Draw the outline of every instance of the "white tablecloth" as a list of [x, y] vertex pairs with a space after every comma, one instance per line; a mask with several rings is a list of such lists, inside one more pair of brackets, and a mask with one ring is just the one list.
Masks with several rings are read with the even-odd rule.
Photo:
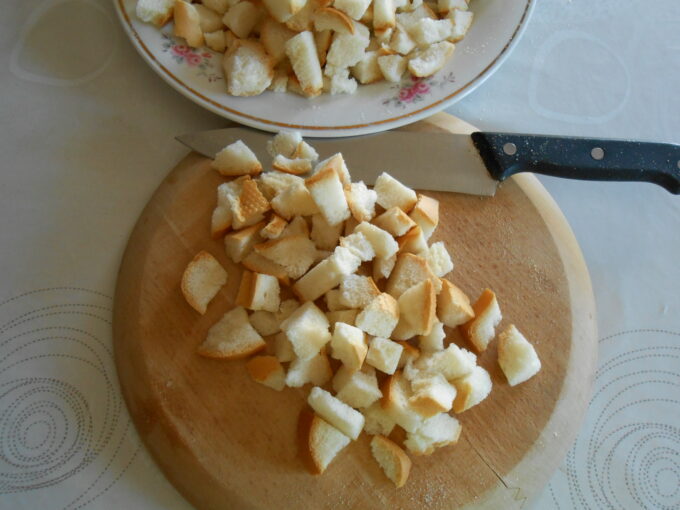
[[[0, 508], [99, 508], [177, 509], [190, 507], [161, 475], [137, 437], [119, 393], [111, 353], [111, 305], [117, 269], [131, 227], [158, 183], [186, 151], [170, 140], [178, 133], [220, 127], [224, 121], [189, 102], [162, 82], [143, 62], [123, 35], [108, 0], [27, 0], [4, 3], [0, 24], [0, 145], [2, 176], [0, 180], [0, 374]], [[680, 508], [680, 199], [653, 185], [581, 183], [545, 178], [544, 182], [571, 223], [589, 266], [597, 301], [600, 336], [600, 361], [591, 406], [579, 437], [535, 508]], [[675, 0], [640, 1], [540, 0], [525, 36], [499, 72], [449, 111], [485, 129], [648, 139], [680, 143], [680, 4]]]

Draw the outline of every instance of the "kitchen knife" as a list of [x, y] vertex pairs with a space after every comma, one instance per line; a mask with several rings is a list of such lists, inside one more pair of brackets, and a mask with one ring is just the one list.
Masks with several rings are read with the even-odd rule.
[[[331, 139], [308, 139], [323, 159], [341, 151], [354, 178], [372, 185], [381, 172], [385, 171], [408, 186], [419, 189], [449, 191], [481, 195], [494, 195], [499, 183], [516, 173], [529, 172], [565, 178], [601, 181], [643, 181], [658, 184], [674, 194], [680, 194], [680, 145], [646, 142], [485, 132], [475, 132], [470, 135], [397, 131], [388, 131], [377, 134], [357, 137]], [[186, 134], [176, 138], [194, 151], [211, 158], [226, 145], [240, 139], [254, 151], [263, 162], [267, 160], [266, 142], [272, 139], [272, 134], [241, 127]]]

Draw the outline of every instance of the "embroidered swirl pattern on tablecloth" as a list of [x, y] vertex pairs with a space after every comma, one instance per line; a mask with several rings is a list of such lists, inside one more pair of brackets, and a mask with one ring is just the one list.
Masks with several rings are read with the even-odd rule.
[[36, 508], [46, 495], [41, 489], [60, 484], [59, 497], [48, 500], [50, 508], [80, 508], [102, 494], [117, 481], [137, 455], [139, 443], [134, 433], [120, 394], [112, 357], [111, 336], [111, 297], [90, 290], [67, 287], [36, 290], [7, 300], [0, 304], [0, 496], [24, 491], [27, 503], [34, 497]]
[[[586, 420], [579, 436], [562, 466], [549, 485], [550, 505], [560, 509], [658, 509], [671, 510], [680, 508], [680, 423], [677, 419], [680, 413], [680, 333], [658, 330], [642, 329], [619, 333], [600, 340], [601, 359], [594, 386], [594, 390]], [[569, 500], [558, 499], [557, 494], [568, 494]], [[548, 504], [545, 493], [542, 502]], [[546, 508], [540, 501], [537, 507]]]

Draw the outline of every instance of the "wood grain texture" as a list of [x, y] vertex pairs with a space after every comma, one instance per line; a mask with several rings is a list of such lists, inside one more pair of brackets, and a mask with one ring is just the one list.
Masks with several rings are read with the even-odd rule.
[[[215, 188], [223, 179], [209, 168], [209, 160], [191, 153], [164, 180], [143, 212], [131, 236], [120, 268], [114, 308], [114, 344], [117, 368], [125, 400], [144, 443], [172, 483], [198, 508], [271, 509], [386, 509], [519, 508], [544, 485], [573, 440], [586, 408], [595, 367], [597, 347], [593, 296], [587, 271], [575, 239], [558, 208], [533, 176], [520, 176], [505, 183], [494, 198], [427, 192], [441, 201], [441, 223], [432, 240], [445, 240], [457, 266], [449, 277], [474, 299], [487, 286], [496, 292], [504, 317], [502, 328], [513, 322], [533, 342], [544, 366], [541, 373], [526, 383], [511, 389], [497, 365], [495, 341], [479, 360], [489, 370], [495, 387], [488, 400], [458, 416], [464, 426], [460, 443], [425, 457], [413, 457], [411, 476], [405, 486], [397, 491], [372, 458], [365, 433], [340, 454], [321, 477], [308, 474], [296, 453], [295, 431], [298, 413], [304, 404], [308, 387], [277, 392], [249, 380], [243, 361], [204, 360], [194, 353], [210, 326], [232, 305], [241, 272], [226, 256], [221, 241], [210, 240], [209, 220], [215, 201]], [[178, 286], [186, 264], [201, 248], [213, 253], [229, 272], [228, 283], [201, 317], [185, 303]], [[473, 127], [444, 113], [407, 129], [469, 132]], [[449, 331], [450, 340], [460, 342], [457, 332]], [[405, 162], [415, 168], [427, 162]]]

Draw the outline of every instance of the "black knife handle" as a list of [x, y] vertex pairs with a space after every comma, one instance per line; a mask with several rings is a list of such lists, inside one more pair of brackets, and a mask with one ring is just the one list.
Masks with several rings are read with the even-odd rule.
[[657, 184], [674, 194], [680, 194], [680, 145], [644, 142], [568, 137], [560, 137], [488, 132], [474, 132], [471, 137], [493, 178], [501, 182], [515, 173], [530, 172], [564, 178], [601, 181], [643, 181]]

